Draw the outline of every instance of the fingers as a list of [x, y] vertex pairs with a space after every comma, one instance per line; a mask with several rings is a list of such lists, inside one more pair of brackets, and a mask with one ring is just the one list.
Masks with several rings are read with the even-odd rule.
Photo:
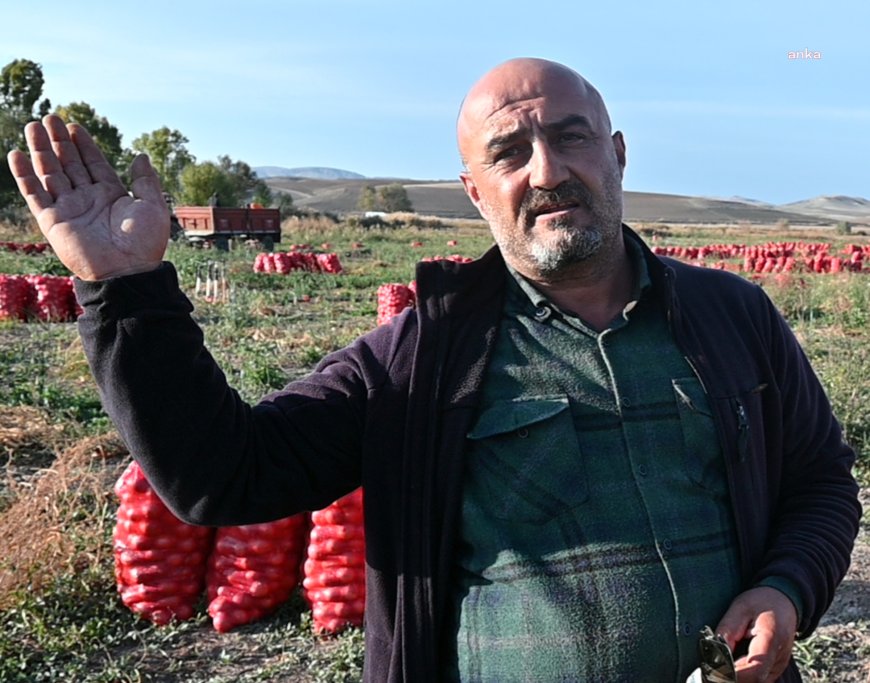
[[[782, 644], [776, 643], [775, 621], [768, 612], [759, 616], [751, 630], [752, 637], [750, 641], [747, 656], [741, 660], [737, 667], [738, 671], [752, 672], [753, 677], [749, 680], [766, 681], [775, 665]], [[745, 673], [742, 678], [746, 678]]]
[[60, 195], [71, 190], [73, 186], [65, 173], [52, 145], [50, 136], [45, 124], [51, 118], [58, 117], [46, 117], [43, 123], [37, 122], [28, 123], [25, 127], [25, 137], [30, 153], [31, 161], [34, 172], [40, 179], [45, 190], [55, 199]]
[[75, 188], [82, 185], [88, 185], [92, 183], [91, 177], [83, 163], [76, 145], [71, 138], [67, 126], [61, 118], [52, 114], [43, 118], [43, 124], [48, 133], [52, 148], [71, 187]]
[[770, 587], [757, 587], [737, 596], [716, 628], [718, 632], [725, 637], [732, 649], [742, 640], [749, 638], [748, 654], [736, 662], [740, 683], [754, 683], [776, 679], [787, 667], [794, 641], [796, 624], [796, 611], [790, 600], [782, 593]]
[[55, 115], [48, 115], [40, 122], [32, 122], [25, 126], [25, 137], [31, 158], [18, 152], [11, 152], [8, 157], [10, 166], [20, 191], [34, 215], [51, 206], [61, 196], [79, 187], [97, 182], [108, 182], [120, 186], [120, 180], [88, 133], [76, 124], [66, 125], [61, 118]]
[[752, 637], [745, 662], [746, 666], [757, 665], [757, 681], [765, 681], [777, 679], [787, 666], [790, 658], [794, 642], [794, 632], [787, 627], [783, 627], [783, 622], [788, 620], [777, 616], [775, 612], [771, 610], [760, 614], [756, 620], [751, 630]]
[[151, 165], [147, 155], [141, 154], [135, 157], [131, 165], [131, 189], [134, 197], [140, 199], [159, 204], [165, 204], [163, 193], [159, 178], [156, 172]]
[[77, 124], [70, 124], [68, 128], [70, 138], [76, 149], [83, 165], [93, 182], [103, 182], [118, 185], [122, 184], [114, 168], [109, 164], [101, 150], [85, 128]]
[[722, 618], [716, 628], [716, 632], [724, 637], [733, 652], [739, 642], [746, 638], [754, 615], [750, 611], [745, 608], [745, 604], [741, 599], [742, 595], [738, 597], [730, 606], [726, 613]]
[[7, 156], [10, 170], [16, 182], [19, 191], [25, 200], [29, 209], [34, 216], [38, 216], [43, 210], [53, 205], [54, 199], [46, 190], [40, 180], [36, 175], [29, 157], [21, 151], [13, 150]]

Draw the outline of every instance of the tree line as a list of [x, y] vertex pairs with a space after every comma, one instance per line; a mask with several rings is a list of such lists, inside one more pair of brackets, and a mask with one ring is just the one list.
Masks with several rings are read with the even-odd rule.
[[372, 185], [366, 185], [361, 192], [357, 207], [364, 212], [412, 212], [413, 208], [405, 187], [399, 183], [391, 183], [377, 188]]
[[277, 203], [283, 209], [293, 204], [290, 194], [281, 193], [276, 202], [270, 189], [246, 162], [223, 155], [215, 161], [198, 162], [186, 147], [190, 140], [179, 131], [165, 126], [135, 138], [128, 149], [123, 146], [121, 132], [87, 102], [74, 102], [52, 108], [51, 101], [43, 96], [45, 81], [41, 65], [27, 59], [16, 59], [3, 67], [0, 73], [0, 152], [0, 209], [21, 201], [6, 160], [8, 150], [26, 148], [23, 129], [28, 122], [38, 120], [50, 113], [56, 114], [68, 123], [78, 123], [88, 130], [112, 166], [127, 180], [128, 167], [137, 153], [144, 153], [148, 155], [171, 201], [184, 205], [205, 205], [216, 200], [221, 206], [238, 206], [247, 201], [268, 206]]

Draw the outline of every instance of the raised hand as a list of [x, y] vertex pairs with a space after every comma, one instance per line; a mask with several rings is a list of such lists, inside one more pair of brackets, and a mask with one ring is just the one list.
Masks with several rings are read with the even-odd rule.
[[66, 125], [59, 117], [50, 114], [40, 122], [31, 122], [24, 128], [30, 156], [16, 150], [8, 154], [9, 166], [19, 189], [45, 237], [61, 261], [78, 277], [85, 280], [98, 280], [152, 270], [161, 263], [169, 237], [169, 212], [156, 174], [145, 154], [137, 156], [131, 166], [131, 195], [86, 130], [77, 124]]

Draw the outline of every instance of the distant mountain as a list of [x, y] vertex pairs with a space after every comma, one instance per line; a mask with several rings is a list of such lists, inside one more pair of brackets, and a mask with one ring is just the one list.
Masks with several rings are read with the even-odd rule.
[[345, 170], [327, 167], [305, 167], [289, 168], [274, 166], [260, 166], [253, 169], [259, 178], [263, 179], [277, 177], [288, 177], [333, 180], [362, 179], [366, 177], [360, 174]]
[[838, 195], [836, 196], [821, 196], [806, 200], [782, 205], [778, 208], [785, 210], [793, 211], [805, 214], [839, 220], [866, 222], [870, 221], [870, 200], [863, 198]]
[[752, 198], [743, 197], [739, 196], [732, 196], [723, 200], [726, 201], [737, 202], [756, 206], [761, 207], [771, 207], [772, 205], [768, 202], [763, 201]]
[[748, 201], [744, 198], [724, 199], [632, 191], [625, 191], [624, 196], [624, 215], [627, 222], [710, 224], [720, 223], [725, 224], [742, 222], [772, 224], [782, 221], [797, 225], [819, 222], [815, 217], [753, 200]]

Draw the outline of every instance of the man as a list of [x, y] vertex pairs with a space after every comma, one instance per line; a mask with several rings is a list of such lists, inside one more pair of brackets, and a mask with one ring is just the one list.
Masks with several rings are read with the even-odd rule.
[[696, 665], [696, 634], [708, 624], [745, 653], [738, 662], [741, 681], [801, 680], [790, 658], [795, 634], [806, 636], [816, 626], [846, 570], [860, 515], [853, 461], [821, 388], [789, 329], [759, 288], [731, 275], [658, 260], [622, 222], [621, 183], [626, 147], [596, 90], [570, 68], [542, 60], [518, 58], [494, 68], [471, 89], [459, 114], [458, 135], [467, 194], [490, 224], [498, 246], [473, 264], [422, 263], [417, 274], [419, 306], [325, 359], [312, 375], [250, 407], [238, 399], [207, 352], [170, 264], [162, 263], [169, 223], [155, 174], [144, 156], [133, 160], [131, 197], [83, 130], [51, 116], [26, 128], [31, 157], [13, 151], [8, 159], [20, 189], [60, 259], [76, 274], [82, 338], [108, 411], [156, 488], [179, 515], [198, 524], [245, 524], [321, 507], [359, 485], [364, 485], [367, 549], [366, 681], [683, 681]]

